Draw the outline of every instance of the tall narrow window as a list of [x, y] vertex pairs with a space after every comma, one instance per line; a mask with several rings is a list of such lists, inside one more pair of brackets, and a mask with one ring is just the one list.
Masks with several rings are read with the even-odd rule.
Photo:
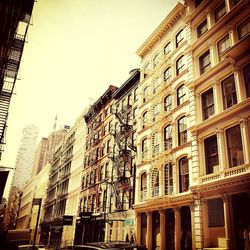
[[214, 105], [213, 94], [213, 90], [212, 88], [210, 89], [209, 90], [202, 94], [202, 103], [203, 119], [205, 120], [212, 116], [213, 114], [214, 116]]
[[250, 18], [247, 18], [244, 22], [239, 25], [238, 29], [238, 33], [239, 39], [241, 39], [247, 36], [250, 32]]
[[147, 191], [147, 174], [145, 173], [144, 172], [141, 176], [141, 181], [140, 185], [141, 183], [141, 189], [140, 187], [141, 192], [140, 197], [140, 201], [142, 201], [146, 199]]
[[160, 59], [160, 53], [156, 54], [156, 55], [153, 60], [153, 65], [154, 67], [159, 63]]
[[147, 158], [148, 149], [147, 146], [147, 138], [146, 138], [142, 140], [142, 144], [141, 148], [142, 154], [142, 160], [146, 160]]
[[137, 101], [138, 99], [138, 89], [137, 87], [134, 91], [134, 101]]
[[165, 164], [164, 168], [165, 182], [165, 195], [172, 195], [173, 193], [173, 171], [172, 164], [170, 163], [166, 164]]
[[181, 117], [178, 121], [178, 137], [179, 145], [181, 145], [187, 142], [187, 120], [185, 116], [183, 117]]
[[180, 105], [186, 101], [186, 88], [184, 84], [180, 86], [177, 90], [177, 105]]
[[208, 71], [211, 67], [210, 55], [210, 51], [208, 49], [206, 52], [199, 57], [200, 70], [200, 74], [202, 74]]
[[151, 195], [152, 197], [159, 196], [159, 170], [156, 168], [154, 168], [151, 173]]
[[171, 68], [170, 67], [166, 69], [164, 73], [164, 80], [165, 82], [169, 82], [171, 78]]
[[230, 75], [230, 76], [223, 80], [222, 83], [223, 98], [224, 108], [225, 109], [229, 108], [236, 104], [237, 104], [237, 98], [235, 84], [234, 75]]
[[220, 6], [215, 9], [214, 14], [215, 22], [216, 22], [223, 17], [226, 13], [226, 8], [224, 0], [223, 2]]
[[183, 29], [179, 31], [176, 36], [176, 48], [180, 46], [180, 45], [184, 40], [184, 33]]
[[245, 84], [246, 92], [247, 97], [250, 97], [250, 64], [246, 64], [248, 65], [244, 66], [243, 70], [244, 74], [244, 80]]
[[240, 127], [240, 125], [236, 125], [236, 126], [230, 128], [226, 130], [227, 145], [228, 157], [229, 167], [234, 167], [240, 165], [244, 163], [243, 151], [241, 134]]
[[166, 55], [170, 53], [171, 52], [171, 48], [170, 44], [171, 46], [170, 41], [169, 44], [168, 42], [164, 48], [164, 54]]
[[180, 189], [180, 193], [188, 191], [189, 187], [189, 176], [188, 161], [187, 157], [184, 157], [179, 160], [179, 179]]
[[165, 150], [168, 150], [172, 148], [172, 127], [173, 126], [169, 125], [165, 127], [164, 130], [164, 146]]
[[185, 68], [184, 57], [185, 56], [182, 56], [177, 60], [176, 65], [176, 71], [177, 75], [178, 75], [183, 72]]
[[172, 110], [172, 97], [173, 96], [169, 95], [168, 96], [164, 98], [164, 111], [169, 112]]
[[147, 85], [143, 90], [143, 103], [147, 101], [146, 100], [148, 99], [149, 90], [149, 88]]
[[143, 113], [142, 120], [142, 128], [145, 128], [147, 124], [147, 121], [148, 117], [147, 119], [148, 114], [147, 111]]
[[207, 20], [206, 18], [203, 22], [202, 20], [202, 24], [201, 22], [197, 27], [197, 36], [198, 38], [202, 36], [208, 29], [207, 24]]
[[220, 56], [224, 51], [225, 51], [230, 48], [231, 44], [230, 41], [229, 34], [228, 34], [218, 42], [218, 50]]
[[156, 94], [158, 92], [160, 84], [160, 79], [158, 76], [155, 80], [154, 78], [153, 85], [153, 94]]
[[210, 174], [215, 172], [218, 171], [219, 160], [218, 155], [217, 139], [216, 135], [214, 135], [204, 140], [205, 152], [206, 170], [206, 174]]

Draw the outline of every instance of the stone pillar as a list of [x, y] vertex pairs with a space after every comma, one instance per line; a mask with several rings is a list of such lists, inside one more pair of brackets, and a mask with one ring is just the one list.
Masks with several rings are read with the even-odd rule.
[[241, 83], [240, 84], [239, 73], [239, 69], [237, 66], [234, 71], [235, 86], [237, 95], [237, 101], [238, 103], [243, 101], [244, 99], [242, 88], [240, 85]]
[[160, 248], [161, 250], [165, 250], [166, 248], [166, 210], [164, 209], [165, 210], [160, 210]]
[[208, 10], [206, 10], [207, 25], [207, 26], [209, 30], [212, 26], [212, 23], [210, 11]]
[[196, 250], [195, 237], [195, 218], [194, 209], [194, 205], [190, 205], [191, 219], [191, 226], [192, 242], [192, 250]]
[[136, 239], [137, 244], [141, 244], [141, 213], [138, 213], [137, 211], [136, 216], [136, 237], [135, 241]]
[[222, 113], [223, 107], [223, 106], [221, 102], [220, 101], [220, 94], [218, 90], [219, 88], [219, 83], [218, 81], [214, 81], [212, 84], [213, 91], [214, 107], [215, 115], [220, 113], [221, 111]]
[[246, 164], [250, 162], [249, 155], [250, 157], [250, 145], [249, 132], [247, 123], [246, 119], [242, 119], [241, 118], [240, 123], [242, 138], [243, 153], [244, 157], [244, 163], [246, 163]]
[[210, 57], [211, 68], [215, 66], [218, 60], [217, 55], [216, 57], [215, 47], [216, 47], [214, 43], [210, 43], [209, 45]]
[[148, 212], [147, 213], [147, 240], [146, 238], [147, 246], [148, 250], [152, 250], [152, 212], [150, 211]]
[[226, 242], [226, 246], [227, 250], [231, 250], [233, 248], [231, 247], [232, 241], [232, 232], [231, 228], [230, 211], [230, 196], [228, 195], [224, 195], [222, 196], [223, 202], [224, 214], [225, 232]]
[[118, 224], [118, 234], [117, 239], [120, 241], [124, 241], [123, 230], [123, 221], [119, 221]]
[[176, 208], [174, 208], [175, 216], [175, 249], [180, 249], [180, 245], [181, 231], [181, 221], [180, 208], [178, 207]]
[[226, 148], [224, 144], [225, 144], [223, 131], [222, 130], [217, 128], [216, 131], [217, 139], [218, 155], [220, 156], [219, 159], [219, 166], [220, 170], [223, 170], [227, 168], [226, 165], [226, 160], [225, 156], [226, 156], [225, 148]]

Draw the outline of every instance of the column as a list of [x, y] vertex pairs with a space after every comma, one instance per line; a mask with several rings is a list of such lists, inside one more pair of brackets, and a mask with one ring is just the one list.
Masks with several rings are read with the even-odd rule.
[[222, 197], [223, 201], [224, 215], [225, 231], [226, 243], [227, 250], [231, 250], [232, 249], [231, 245], [232, 241], [231, 221], [230, 220], [230, 196], [228, 195], [223, 195]]
[[111, 237], [110, 233], [110, 229], [111, 227], [109, 223], [104, 223], [106, 224], [105, 227], [105, 241], [110, 241], [111, 240], [110, 235]]
[[174, 208], [175, 216], [175, 249], [180, 249], [180, 245], [181, 231], [181, 221], [180, 208], [178, 207], [179, 208]]
[[141, 213], [136, 213], [136, 239], [135, 239], [137, 244], [141, 244]]
[[141, 195], [140, 188], [140, 176], [136, 176], [136, 183], [134, 184], [136, 188], [134, 196], [136, 193], [135, 199], [135, 203], [139, 203], [140, 201], [140, 193]]
[[221, 101], [221, 96], [219, 92], [219, 83], [218, 81], [214, 81], [212, 84], [213, 91], [214, 107], [215, 114], [218, 114], [223, 111], [223, 103]]
[[219, 165], [220, 171], [225, 169], [227, 168], [226, 165], [226, 161], [225, 157], [226, 155], [224, 139], [224, 135], [222, 130], [217, 128], [216, 131], [217, 139], [218, 153], [220, 157], [219, 158]]
[[160, 210], [160, 248], [161, 250], [165, 250], [166, 248], [166, 210], [164, 209], [165, 210]]
[[148, 212], [147, 213], [147, 240], [146, 238], [147, 246], [148, 250], [152, 250], [152, 212], [150, 211]]
[[226, 11], [229, 12], [233, 7], [233, 2], [230, 0], [226, 0], [225, 3], [226, 7]]
[[195, 219], [194, 210], [194, 205], [192, 205], [188, 206], [190, 207], [191, 217], [191, 226], [192, 242], [192, 250], [195, 250], [196, 249], [195, 238], [195, 222], [194, 217]]
[[210, 11], [208, 10], [206, 10], [207, 24], [208, 29], [210, 29], [212, 27], [212, 23]]
[[241, 120], [240, 118], [240, 123], [242, 138], [243, 153], [244, 157], [244, 163], [246, 163], [246, 164], [250, 162], [249, 155], [250, 157], [250, 145], [249, 134], [248, 125], [246, 119], [242, 118]]
[[210, 54], [210, 58], [211, 68], [215, 66], [216, 65], [218, 60], [217, 59], [215, 51], [215, 45], [214, 43], [210, 43], [209, 46]]
[[[243, 90], [244, 88], [240, 86], [240, 82], [241, 82], [239, 78], [239, 70], [240, 70], [237, 66], [234, 71], [235, 87], [236, 88], [237, 100], [238, 103], [243, 101], [244, 100], [244, 96], [242, 95], [244, 95]], [[243, 81], [242, 82], [243, 84]]]
[[119, 221], [118, 224], [118, 234], [117, 239], [120, 241], [124, 241], [123, 228], [123, 221]]

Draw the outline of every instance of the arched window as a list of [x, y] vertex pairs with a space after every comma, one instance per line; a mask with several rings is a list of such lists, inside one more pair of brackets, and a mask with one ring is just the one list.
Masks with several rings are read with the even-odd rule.
[[149, 112], [145, 111], [142, 116], [142, 128], [145, 128], [147, 123], [148, 117], [148, 113]]
[[169, 95], [168, 96], [164, 98], [164, 111], [169, 112], [172, 110], [172, 97], [173, 96]]
[[141, 148], [142, 154], [142, 161], [147, 159], [148, 150], [147, 143], [147, 138], [143, 139], [142, 142]]
[[164, 146], [165, 150], [171, 149], [172, 147], [172, 125], [169, 125], [165, 127], [164, 130]]
[[152, 136], [152, 152], [153, 156], [158, 153], [159, 153], [160, 147], [160, 134], [158, 133], [154, 133]]
[[164, 165], [164, 174], [165, 180], [164, 182], [165, 186], [164, 184], [165, 190], [165, 195], [172, 195], [173, 193], [173, 171], [172, 164], [170, 163]]
[[146, 172], [141, 175], [140, 188], [140, 192], [141, 190], [140, 195], [140, 201], [142, 201], [146, 199], [147, 195], [147, 176]]
[[184, 56], [181, 56], [176, 62], [176, 74], [178, 75], [184, 71], [185, 67]]
[[179, 175], [180, 193], [188, 191], [189, 187], [189, 176], [188, 161], [187, 157], [184, 157], [179, 160]]
[[156, 168], [154, 168], [151, 172], [151, 193], [152, 197], [159, 196], [159, 170]]
[[187, 98], [186, 97], [187, 92], [186, 94], [186, 88], [184, 84], [180, 86], [177, 90], [177, 105], [180, 105], [185, 102]]
[[166, 44], [164, 48], [164, 54], [166, 55], [170, 53], [171, 51], [171, 43], [170, 42]]
[[164, 73], [164, 80], [165, 82], [169, 82], [171, 78], [171, 67], [170, 67], [166, 69]]
[[184, 116], [182, 117], [178, 120], [178, 139], [179, 145], [181, 145], [187, 142], [187, 118]]
[[154, 67], [159, 63], [160, 59], [160, 53], [156, 54], [153, 60], [153, 65]]
[[180, 46], [180, 45], [184, 40], [184, 33], [183, 29], [179, 31], [176, 36], [176, 48]]
[[146, 102], [146, 101], [148, 97], [149, 92], [149, 88], [147, 85], [143, 90], [143, 103]]

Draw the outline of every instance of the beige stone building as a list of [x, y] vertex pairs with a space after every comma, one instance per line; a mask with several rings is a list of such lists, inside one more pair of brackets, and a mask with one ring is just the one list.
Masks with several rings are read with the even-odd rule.
[[249, 133], [250, 129], [249, 116], [250, 112], [249, 93], [249, 1], [227, 1], [187, 0], [183, 6], [179, 2], [136, 53], [142, 58], [141, 80], [139, 86], [139, 117], [137, 141], [137, 163], [136, 202], [134, 206], [136, 214], [136, 239], [138, 243], [146, 244], [149, 249], [249, 249], [249, 208], [250, 172], [249, 163], [250, 149]]

